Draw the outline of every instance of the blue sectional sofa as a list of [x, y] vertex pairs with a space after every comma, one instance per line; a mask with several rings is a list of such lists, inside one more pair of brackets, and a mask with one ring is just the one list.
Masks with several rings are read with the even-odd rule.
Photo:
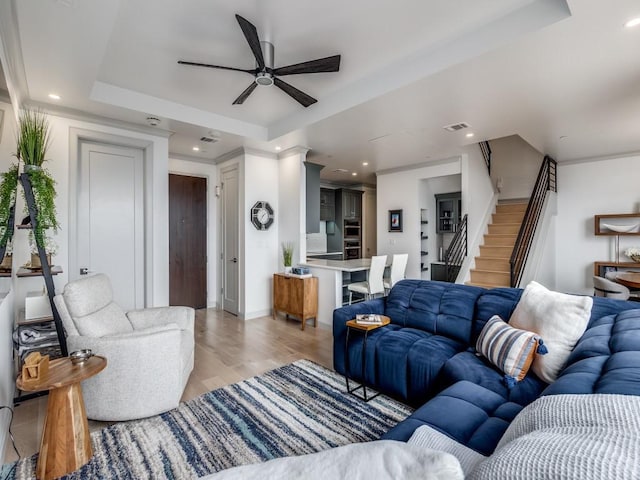
[[638, 303], [594, 297], [587, 329], [572, 352], [566, 365], [555, 382], [549, 386], [530, 371], [523, 380], [510, 388], [505, 381], [504, 374], [475, 352], [476, 340], [486, 322], [495, 314], [508, 321], [524, 290], [508, 288], [487, 289], [457, 284], [430, 281], [404, 280], [394, 286], [388, 296], [334, 310], [333, 322], [334, 346], [334, 369], [345, 375], [346, 356], [349, 355], [350, 377], [361, 380], [363, 339], [353, 335], [346, 346], [346, 322], [358, 314], [375, 313], [390, 316], [391, 324], [370, 332], [364, 354], [365, 361], [364, 381], [375, 389], [417, 407], [412, 415], [384, 435], [384, 439], [407, 441], [419, 426], [428, 425], [485, 456], [492, 453], [510, 423], [522, 409], [542, 395], [597, 393], [610, 393], [640, 395], [640, 312]]

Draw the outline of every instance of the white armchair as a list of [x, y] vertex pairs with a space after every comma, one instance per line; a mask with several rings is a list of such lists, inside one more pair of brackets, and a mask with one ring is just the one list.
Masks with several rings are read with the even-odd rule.
[[55, 296], [54, 300], [66, 331], [68, 351], [91, 348], [93, 353], [107, 357], [107, 367], [100, 374], [83, 382], [83, 394], [88, 418], [104, 421], [120, 421], [142, 418], [158, 414], [177, 407], [194, 364], [194, 310], [189, 307], [163, 307], [125, 312], [113, 302], [111, 285], [108, 277], [103, 273], [68, 283], [61, 294]]

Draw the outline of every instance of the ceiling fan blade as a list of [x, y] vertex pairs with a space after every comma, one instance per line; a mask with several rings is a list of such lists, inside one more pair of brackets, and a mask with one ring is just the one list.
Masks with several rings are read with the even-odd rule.
[[305, 108], [317, 102], [317, 100], [287, 83], [283, 81], [276, 77], [274, 77], [274, 84], [301, 104], [302, 104]]
[[234, 105], [238, 104], [242, 104], [253, 91], [257, 86], [257, 83], [253, 82], [240, 94], [240, 96], [239, 97], [235, 99], [233, 103]]
[[256, 27], [247, 20], [239, 15], [235, 14], [236, 18], [251, 49], [256, 59], [260, 70], [265, 69], [265, 63]]
[[182, 65], [186, 65], [211, 68], [227, 70], [238, 71], [248, 73], [254, 75], [259, 71], [256, 69], [248, 70], [250, 69], [242, 69], [231, 67], [222, 66], [192, 62], [179, 60], [177, 63]]
[[273, 74], [281, 76], [288, 75], [312, 73], [333, 72], [339, 71], [341, 56], [338, 55], [328, 57], [314, 60], [291, 65], [274, 69]]

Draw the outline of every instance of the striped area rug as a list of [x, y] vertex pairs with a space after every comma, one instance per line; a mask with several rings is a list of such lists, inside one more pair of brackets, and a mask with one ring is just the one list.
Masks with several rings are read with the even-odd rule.
[[[88, 464], [64, 479], [184, 479], [195, 478], [237, 465], [259, 462], [278, 457], [310, 453], [349, 443], [374, 440], [411, 413], [411, 408], [382, 395], [366, 403], [346, 393], [344, 377], [310, 361], [301, 360], [266, 373], [213, 391], [180, 405], [177, 409], [149, 419], [115, 424], [92, 434], [94, 457]], [[36, 455], [19, 461], [13, 479], [34, 479]]]

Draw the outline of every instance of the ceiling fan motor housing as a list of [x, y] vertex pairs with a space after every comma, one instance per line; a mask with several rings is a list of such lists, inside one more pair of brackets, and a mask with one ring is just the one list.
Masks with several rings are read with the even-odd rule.
[[[264, 86], [270, 86], [274, 84], [273, 78], [273, 74], [269, 72], [274, 68], [274, 47], [272, 43], [265, 41], [260, 42], [264, 60], [265, 65], [265, 69], [263, 71], [256, 74], [255, 82], [259, 85]], [[256, 68], [259, 68], [259, 66], [256, 61]]]

